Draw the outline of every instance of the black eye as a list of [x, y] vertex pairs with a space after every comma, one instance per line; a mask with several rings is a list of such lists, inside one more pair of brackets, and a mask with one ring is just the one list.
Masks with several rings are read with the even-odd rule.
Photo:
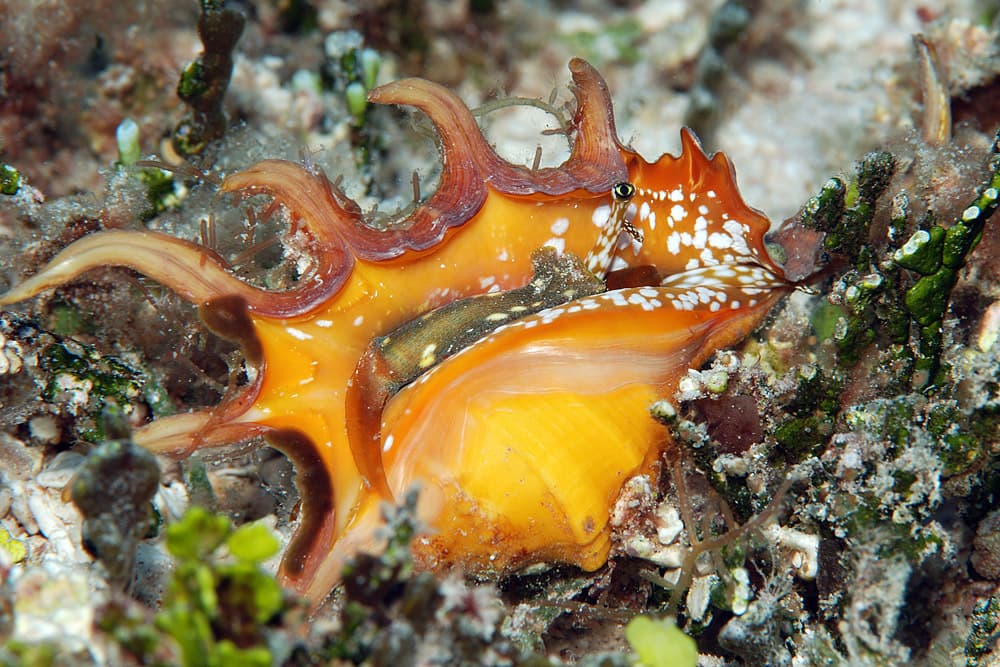
[[612, 189], [612, 193], [615, 199], [620, 200], [629, 200], [635, 195], [636, 189], [632, 183], [628, 182], [619, 182], [614, 185]]

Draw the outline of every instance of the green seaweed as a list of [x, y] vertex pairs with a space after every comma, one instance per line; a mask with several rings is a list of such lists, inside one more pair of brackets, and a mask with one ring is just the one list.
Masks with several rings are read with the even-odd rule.
[[636, 616], [626, 627], [625, 634], [628, 641], [636, 653], [638, 664], [644, 667], [692, 667], [698, 663], [698, 650], [694, 640], [679, 629], [673, 621], [668, 619], [656, 620], [646, 616]]
[[820, 450], [832, 432], [832, 426], [828, 420], [817, 416], [793, 417], [781, 423], [775, 428], [774, 437], [776, 443], [787, 460], [794, 462], [802, 459]]
[[803, 207], [801, 223], [807, 227], [821, 231], [827, 232], [835, 230], [846, 212], [846, 195], [847, 189], [843, 181], [839, 178], [834, 177], [827, 180], [818, 194], [810, 198]]
[[209, 143], [223, 137], [228, 123], [222, 105], [230, 81], [233, 65], [233, 54], [243, 30], [246, 19], [240, 10], [226, 6], [225, 0], [201, 0], [201, 12], [198, 23], [198, 32], [204, 49], [197, 59], [185, 67], [178, 82], [177, 95], [190, 109], [189, 115], [178, 124], [173, 133], [174, 146], [183, 155], [189, 156], [201, 153]]
[[1000, 597], [994, 596], [978, 601], [973, 609], [970, 621], [970, 629], [965, 644], [964, 651], [967, 667], [978, 667], [982, 664], [980, 659], [991, 654], [996, 646], [997, 635], [1000, 630]]
[[872, 344], [878, 344], [898, 363], [894, 364], [895, 375], [890, 384], [930, 391], [946, 382], [948, 369], [940, 363], [943, 340], [942, 325], [959, 272], [982, 235], [985, 223], [997, 207], [1000, 187], [1000, 134], [996, 136], [990, 162], [991, 176], [956, 221], [948, 227], [936, 224], [930, 215], [920, 221], [920, 228], [904, 243], [895, 246], [909, 219], [909, 200], [905, 193], [896, 194], [891, 203], [888, 228], [889, 244], [881, 249], [869, 244], [870, 229], [881, 198], [887, 190], [895, 170], [896, 159], [889, 152], [871, 152], [858, 165], [856, 178], [848, 187], [839, 179], [830, 179], [803, 208], [800, 218], [802, 226], [824, 232], [824, 248], [853, 267], [836, 283], [840, 301], [820, 308], [813, 314], [813, 326], [821, 338], [836, 343], [839, 363], [848, 368], [857, 364]]
[[22, 178], [19, 170], [8, 164], [4, 163], [0, 163], [0, 194], [9, 196], [17, 194], [22, 184]]
[[359, 167], [370, 169], [372, 156], [383, 147], [382, 137], [368, 121], [369, 104], [367, 98], [368, 93], [376, 84], [382, 60], [378, 52], [364, 46], [364, 38], [356, 31], [345, 31], [329, 35], [325, 44], [325, 58], [320, 71], [323, 87], [342, 95], [352, 120], [351, 141]]
[[[848, 185], [838, 178], [829, 179], [817, 195], [808, 200], [801, 213], [801, 225], [824, 232], [824, 247], [830, 252], [850, 262], [854, 268], [839, 279], [839, 289], [843, 295], [842, 303], [830, 304], [817, 310], [813, 317], [813, 326], [820, 338], [833, 341], [837, 347], [841, 364], [848, 367], [855, 365], [869, 346], [883, 334], [894, 344], [904, 343], [908, 335], [908, 319], [902, 311], [901, 298], [895, 295], [896, 278], [892, 273], [881, 270], [875, 250], [867, 244], [879, 200], [887, 189], [895, 169], [895, 158], [888, 152], [872, 152], [858, 164], [855, 180]], [[894, 199], [894, 208], [902, 210], [902, 218], [894, 217], [894, 224], [905, 222], [905, 207], [902, 200]]]
[[922, 388], [927, 389], [943, 384], [947, 369], [942, 366], [940, 359], [942, 343], [942, 322], [951, 298], [951, 293], [958, 280], [958, 273], [981, 238], [986, 222], [998, 208], [998, 192], [1000, 188], [1000, 131], [995, 137], [990, 164], [992, 176], [977, 196], [950, 227], [934, 226], [927, 230], [917, 230], [905, 245], [893, 254], [893, 260], [900, 266], [921, 275], [905, 294], [905, 308], [918, 326], [918, 349], [914, 366], [919, 375], [915, 383]]
[[773, 435], [776, 446], [772, 451], [772, 460], [783, 460], [787, 463], [796, 463], [822, 450], [833, 431], [840, 412], [840, 397], [844, 380], [837, 372], [823, 371], [814, 367], [809, 367], [798, 373], [798, 387], [784, 408], [790, 416], [776, 425]]
[[75, 395], [68, 408], [77, 417], [76, 424], [82, 438], [91, 442], [100, 442], [106, 439], [105, 425], [101, 415], [110, 407], [128, 410], [142, 394], [143, 375], [137, 370], [115, 358], [101, 355], [92, 348], [73, 341], [66, 340], [52, 343], [43, 348], [39, 356], [39, 364], [49, 377], [43, 395], [47, 401], [62, 404], [67, 393]]
[[[224, 667], [230, 665], [271, 665], [273, 660], [264, 633], [267, 624], [286, 609], [285, 595], [273, 577], [261, 569], [260, 564], [278, 553], [278, 540], [263, 526], [250, 524], [234, 529], [226, 516], [212, 514], [200, 507], [192, 507], [179, 522], [169, 525], [166, 530], [166, 547], [177, 562], [160, 611], [156, 616], [155, 625], [178, 644], [184, 667]], [[224, 557], [223, 546], [229, 557]]]
[[217, 509], [218, 502], [210, 481], [207, 467], [202, 459], [197, 457], [193, 457], [184, 462], [184, 474], [185, 484], [192, 504], [204, 507], [213, 510]]
[[[973, 467], [983, 456], [991, 440], [996, 440], [996, 420], [990, 420], [987, 412], [978, 410], [971, 415], [964, 414], [953, 401], [944, 401], [931, 405], [926, 413], [925, 430], [935, 438], [937, 456], [944, 465], [944, 475], [949, 476], [961, 474]], [[990, 431], [991, 422], [994, 430]]]
[[148, 220], [165, 211], [176, 208], [178, 203], [177, 188], [177, 181], [172, 173], [158, 168], [153, 167], [140, 169], [138, 173], [141, 181], [145, 186], [147, 199], [149, 206], [140, 215], [141, 220]]
[[265, 526], [253, 523], [235, 529], [228, 518], [194, 506], [178, 521], [166, 527], [165, 545], [175, 564], [159, 610], [153, 615], [120, 597], [101, 608], [95, 625], [139, 664], [176, 664], [185, 667], [234, 667], [241, 665], [265, 667], [276, 663], [269, 642], [270, 626], [292, 607], [293, 603], [273, 577], [262, 569], [261, 564], [276, 555], [280, 547], [279, 542]]
[[179, 203], [177, 192], [177, 183], [172, 173], [155, 167], [140, 168], [135, 166], [142, 154], [139, 128], [133, 120], [126, 118], [119, 125], [116, 132], [119, 158], [114, 164], [116, 171], [128, 177], [133, 172], [145, 188], [147, 206], [139, 216], [141, 220], [148, 220], [168, 209], [176, 208]]
[[838, 178], [829, 179], [818, 195], [809, 200], [804, 208], [801, 223], [807, 227], [825, 232], [824, 245], [829, 250], [845, 256], [855, 258], [859, 270], [864, 270], [865, 265], [861, 263], [868, 253], [865, 249], [877, 202], [885, 192], [895, 171], [896, 161], [891, 153], [880, 151], [867, 154], [858, 165], [854, 182], [848, 187]]

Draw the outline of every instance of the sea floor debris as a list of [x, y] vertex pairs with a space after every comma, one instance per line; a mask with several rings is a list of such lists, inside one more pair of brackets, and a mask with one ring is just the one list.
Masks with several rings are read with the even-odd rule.
[[[996, 659], [1000, 610], [996, 494], [1000, 489], [1000, 235], [996, 218], [964, 237], [979, 246], [946, 260], [949, 230], [979, 218], [996, 183], [988, 152], [995, 133], [998, 62], [995, 17], [972, 3], [953, 2], [934, 10], [904, 2], [891, 14], [844, 2], [832, 15], [779, 2], [758, 3], [739, 34], [712, 39], [712, 7], [655, 1], [577, 10], [472, 2], [464, 13], [418, 3], [418, 23], [389, 2], [384, 25], [348, 3], [260, 3], [237, 47], [226, 110], [233, 124], [197, 172], [175, 173], [168, 192], [152, 193], [141, 179], [114, 176], [116, 126], [135, 117], [144, 154], [168, 159], [159, 141], [185, 112], [174, 92], [183, 65], [197, 56], [197, 4], [173, 17], [162, 3], [124, 11], [107, 3], [65, 4], [51, 20], [26, 10], [10, 35], [37, 35], [38, 48], [5, 49], [1, 126], [0, 267], [6, 287], [71, 240], [101, 225], [134, 225], [155, 197], [171, 196], [151, 225], [205, 239], [246, 260], [238, 268], [261, 286], [288, 286], [300, 257], [284, 257], [267, 240], [281, 221], [263, 216], [248, 230], [215, 207], [213, 179], [265, 157], [308, 158], [376, 200], [396, 177], [401, 205], [409, 201], [414, 164], [425, 192], [433, 189], [435, 149], [402, 136], [377, 112], [352, 113], [345, 88], [325, 81], [336, 66], [361, 79], [359, 64], [331, 58], [323, 42], [349, 25], [380, 58], [379, 80], [446, 70], [469, 98], [493, 87], [548, 99], [555, 64], [580, 54], [602, 63], [613, 90], [622, 90], [622, 133], [645, 147], [669, 145], [698, 85], [710, 84], [715, 144], [732, 155], [750, 200], [772, 213], [814, 220], [812, 227], [788, 225], [779, 243], [787, 254], [828, 275], [810, 294], [796, 294], [743, 346], [692, 372], [658, 410], [682, 444], [660, 486], [633, 479], [618, 504], [615, 558], [593, 576], [565, 568], [540, 568], [497, 582], [438, 581], [407, 569], [405, 512], [386, 556], [361, 563], [367, 588], [349, 588], [312, 622], [294, 600], [270, 598], [248, 629], [268, 637], [270, 664], [306, 664], [313, 659], [390, 664], [404, 654], [419, 664], [447, 654], [460, 662], [630, 664], [623, 628], [637, 614], [674, 615], [707, 664], [989, 664]], [[107, 435], [102, 415], [110, 405], [131, 422], [215, 402], [243, 372], [234, 349], [197, 326], [192, 311], [155, 286], [122, 272], [106, 274], [0, 319], [0, 425], [0, 662], [98, 664], [140, 655], [169, 662], [178, 659], [150, 610], [164, 597], [174, 557], [164, 547], [164, 526], [181, 525], [190, 500], [224, 511], [239, 525], [259, 519], [285, 537], [296, 510], [290, 471], [282, 458], [243, 447], [224, 457], [165, 467], [151, 505], [162, 524], [137, 546], [132, 597], [84, 549], [79, 512], [62, 498], [63, 489]], [[538, 118], [504, 111], [487, 120], [495, 137], [523, 137], [522, 162], [533, 162]], [[943, 137], [921, 113], [944, 95], [951, 134]], [[789, 42], [767, 44], [768, 24], [785, 26]], [[471, 48], [490, 22], [501, 27], [482, 49]], [[69, 99], [86, 100], [82, 118], [67, 111]], [[397, 619], [406, 632], [378, 634]], [[270, 588], [248, 573], [250, 591]], [[911, 52], [911, 32], [925, 38]], [[219, 567], [235, 567], [220, 550]]]

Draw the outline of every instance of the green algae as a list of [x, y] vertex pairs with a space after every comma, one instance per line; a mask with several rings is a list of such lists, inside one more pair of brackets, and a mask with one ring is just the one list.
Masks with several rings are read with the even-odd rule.
[[848, 187], [840, 178], [830, 178], [819, 193], [808, 201], [803, 210], [802, 225], [825, 233], [824, 244], [828, 250], [854, 259], [859, 270], [863, 270], [863, 261], [871, 253], [867, 248], [869, 231], [878, 202], [888, 187], [896, 168], [896, 159], [891, 153], [880, 151], [867, 154], [858, 165], [855, 179]]
[[0, 194], [10, 196], [17, 194], [22, 184], [22, 178], [19, 170], [8, 164], [4, 163], [0, 163]]
[[223, 107], [223, 103], [233, 69], [233, 54], [242, 33], [246, 19], [240, 10], [228, 6], [224, 0], [202, 0], [198, 31], [204, 50], [196, 60], [184, 67], [177, 86], [177, 95], [190, 109], [189, 115], [178, 124], [173, 133], [173, 144], [182, 155], [188, 156], [200, 154], [209, 143], [220, 138], [225, 134], [227, 122]]
[[38, 362], [49, 378], [42, 396], [51, 403], [68, 404], [68, 409], [76, 415], [80, 436], [91, 442], [101, 442], [106, 438], [105, 425], [101, 415], [110, 407], [128, 410], [143, 394], [143, 373], [116, 358], [102, 355], [92, 348], [67, 339], [49, 344], [41, 350]]
[[973, 609], [970, 621], [970, 630], [965, 642], [964, 653], [966, 657], [966, 667], [979, 667], [982, 663], [980, 659], [991, 654], [996, 644], [997, 633], [1000, 628], [1000, 597], [994, 596], [978, 601]]
[[188, 667], [242, 665], [270, 666], [273, 660], [264, 632], [266, 624], [281, 614], [286, 606], [284, 593], [274, 578], [261, 568], [261, 563], [277, 554], [280, 544], [264, 526], [250, 524], [234, 529], [226, 516], [212, 514], [200, 507], [194, 507], [179, 521], [166, 528], [166, 547], [177, 563], [160, 611], [156, 615], [155, 625], [178, 645], [183, 666]]
[[696, 665], [698, 661], [698, 650], [694, 640], [679, 629], [672, 620], [658, 620], [645, 616], [638, 616], [628, 623], [625, 632], [626, 638], [636, 653], [639, 665], [646, 667], [683, 667]]

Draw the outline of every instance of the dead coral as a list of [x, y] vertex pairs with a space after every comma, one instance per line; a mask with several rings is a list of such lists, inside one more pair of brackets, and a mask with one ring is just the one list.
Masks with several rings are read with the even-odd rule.
[[972, 565], [980, 576], [994, 580], [1000, 580], [1000, 510], [994, 510], [981, 521], [977, 529], [974, 544], [974, 551], [971, 557]]
[[84, 548], [104, 565], [111, 581], [121, 585], [131, 584], [134, 574], [134, 559], [138, 542], [152, 532], [154, 526], [150, 501], [157, 490], [160, 477], [159, 466], [154, 456], [129, 441], [126, 433], [108, 433], [110, 440], [91, 452], [71, 484], [71, 498], [83, 515], [82, 536]]

